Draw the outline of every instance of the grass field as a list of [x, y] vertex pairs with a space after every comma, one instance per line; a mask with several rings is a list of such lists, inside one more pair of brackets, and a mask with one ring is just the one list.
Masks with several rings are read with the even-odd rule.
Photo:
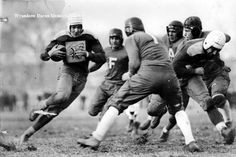
[[[202, 148], [204, 152], [196, 153], [183, 152], [182, 148], [184, 145], [184, 139], [178, 127], [176, 127], [172, 130], [169, 141], [165, 143], [158, 142], [161, 130], [167, 120], [168, 115], [164, 116], [159, 126], [155, 129], [153, 134], [147, 138], [149, 140], [145, 143], [141, 143], [136, 139], [132, 138], [126, 131], [126, 129], [128, 122], [126, 115], [122, 114], [112, 128], [107, 137], [101, 144], [97, 152], [88, 148], [81, 148], [76, 142], [76, 138], [89, 134], [96, 128], [97, 118], [93, 118], [88, 116], [86, 111], [80, 111], [76, 109], [69, 109], [63, 112], [62, 114], [49, 124], [30, 138], [29, 142], [24, 145], [16, 151], [7, 151], [0, 147], [0, 156], [3, 157], [7, 156], [20, 157], [49, 157], [53, 156], [58, 157], [76, 156], [89, 157], [97, 156], [114, 157], [134, 157], [138, 156], [145, 157], [187, 157], [191, 156], [206, 157], [236, 157], [236, 142], [232, 145], [224, 145], [221, 137], [209, 120], [205, 113], [198, 107], [191, 106], [187, 110], [192, 126], [192, 130], [198, 143]], [[16, 112], [1, 112], [1, 130], [8, 130], [8, 135], [13, 139], [17, 138], [21, 133], [33, 123], [28, 120], [28, 113], [23, 111]], [[145, 109], [141, 109], [138, 119], [142, 122], [146, 116]], [[38, 149], [31, 152], [28, 148], [29, 144], [34, 146]], [[233, 111], [233, 117], [236, 118], [236, 111]], [[140, 131], [140, 134], [145, 133]]]

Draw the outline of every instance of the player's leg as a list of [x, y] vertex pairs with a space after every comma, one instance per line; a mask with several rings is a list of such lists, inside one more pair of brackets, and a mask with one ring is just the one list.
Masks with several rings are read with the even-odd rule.
[[232, 134], [232, 132], [228, 129], [227, 128], [222, 115], [219, 111], [215, 106], [210, 95], [206, 86], [201, 77], [195, 77], [191, 79], [190, 78], [188, 85], [187, 90], [191, 98], [192, 97], [203, 109], [203, 110], [207, 112], [208, 116], [212, 123], [221, 134], [224, 138], [227, 141], [231, 141], [229, 140]]
[[59, 77], [59, 79], [57, 83], [57, 87], [56, 92], [55, 92], [49, 97], [45, 100], [40, 101], [38, 105], [34, 107], [30, 113], [29, 118], [32, 122], [33, 121], [37, 118], [38, 114], [35, 113], [35, 111], [40, 110], [44, 110], [49, 106], [54, 105], [58, 105], [62, 104], [68, 100], [70, 96], [72, 90], [73, 82], [73, 78], [71, 74], [67, 73], [61, 73]]
[[150, 98], [150, 101], [148, 105], [147, 111], [148, 115], [152, 116], [152, 119], [150, 120], [149, 116], [146, 121], [141, 125], [140, 129], [143, 130], [147, 129], [149, 126], [147, 125], [150, 125], [152, 129], [156, 128], [159, 124], [162, 117], [167, 111], [166, 104], [164, 100], [159, 96], [161, 95], [156, 94], [152, 94]]
[[99, 146], [101, 141], [103, 141], [106, 136], [107, 133], [114, 123], [119, 115], [121, 113], [130, 105], [135, 103], [141, 100], [150, 94], [149, 86], [150, 82], [144, 82], [139, 80], [143, 80], [144, 76], [138, 75], [134, 75], [131, 79], [125, 82], [125, 83], [111, 99], [109, 99], [108, 103], [110, 107], [109, 108], [105, 113], [100, 122], [97, 126], [96, 130], [92, 133], [92, 135], [89, 139], [85, 139], [81, 138], [77, 140], [77, 143], [87, 147], [96, 148]]
[[68, 101], [63, 104], [63, 106], [57, 106], [59, 105], [52, 106], [52, 105], [45, 110], [51, 113], [55, 113], [55, 115], [40, 115], [38, 119], [37, 119], [35, 123], [26, 130], [24, 132], [20, 137], [19, 143], [20, 145], [24, 142], [28, 141], [29, 138], [39, 130], [47, 124], [58, 115], [62, 111], [67, 107], [77, 98], [78, 94], [76, 94], [72, 93], [71, 96]]
[[234, 142], [235, 134], [235, 126], [232, 121], [231, 110], [229, 103], [226, 99], [226, 94], [230, 83], [230, 79], [227, 71], [223, 71], [221, 75], [218, 76], [212, 81], [211, 86], [211, 93], [213, 102], [217, 108], [223, 110], [223, 114], [228, 131], [231, 134], [230, 137], [224, 139], [227, 144], [231, 144]]
[[[166, 142], [168, 140], [169, 136], [169, 132], [176, 124], [176, 120], [174, 116], [172, 114], [171, 116], [170, 114], [169, 119], [166, 126], [163, 127], [162, 132], [159, 139], [160, 142]], [[189, 97], [185, 88], [183, 86], [181, 89], [182, 92], [183, 104], [184, 109], [186, 109], [189, 101]]]
[[[166, 101], [169, 113], [175, 117], [177, 124], [181, 131], [184, 136], [185, 140], [185, 144], [184, 149], [191, 152], [198, 151], [200, 151], [200, 149], [195, 140], [192, 133], [190, 122], [186, 113], [183, 108], [182, 103], [182, 96], [181, 92], [177, 78], [173, 76], [170, 74], [170, 76], [167, 76], [167, 78], [165, 78], [169, 80], [167, 85], [168, 88], [167, 88], [160, 93], [160, 96]], [[169, 77], [171, 78], [168, 79], [168, 78]]]
[[226, 96], [227, 92], [230, 82], [229, 73], [226, 71], [224, 71], [212, 81], [210, 85], [211, 89], [211, 93], [213, 101], [216, 105], [218, 108], [222, 109], [224, 114], [225, 120], [226, 122], [230, 122], [232, 121], [231, 110], [229, 102], [226, 100]]
[[91, 105], [90, 103], [88, 110], [89, 115], [93, 116], [97, 116], [101, 111], [102, 113], [103, 108], [107, 101], [109, 97], [108, 93], [107, 93], [106, 89], [103, 88], [103, 85], [101, 85], [97, 88], [96, 92], [91, 101]]
[[[55, 113], [56, 116], [62, 111], [70, 105], [77, 97], [80, 94], [84, 87], [86, 82], [86, 76], [77, 76], [80, 78], [75, 80], [77, 80], [77, 82], [73, 82], [71, 75], [64, 75], [64, 77], [61, 77], [61, 82], [60, 80], [58, 86], [57, 91], [60, 92], [68, 92], [68, 93], [60, 94], [61, 95], [69, 95], [67, 94], [70, 93], [68, 99], [67, 97], [63, 97], [64, 102], [62, 100], [60, 104], [57, 104], [48, 106], [47, 111], [51, 113]], [[34, 125], [29, 127], [20, 137], [19, 143], [21, 144], [26, 141], [36, 132], [51, 121], [55, 116], [42, 115], [35, 123]], [[76, 85], [73, 85], [73, 83], [76, 83]], [[71, 91], [72, 89], [73, 86], [73, 91]]]

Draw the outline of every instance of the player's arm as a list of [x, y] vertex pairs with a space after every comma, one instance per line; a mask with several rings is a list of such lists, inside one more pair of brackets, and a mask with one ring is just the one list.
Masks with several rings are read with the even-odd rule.
[[46, 61], [50, 60], [50, 55], [47, 53], [56, 45], [56, 41], [54, 39], [53, 42], [52, 40], [46, 48], [44, 52], [40, 54], [40, 56], [41, 60]]
[[188, 55], [185, 47], [183, 47], [180, 51], [175, 54], [177, 54], [174, 59], [173, 62], [173, 66], [178, 78], [188, 77], [192, 75], [196, 75], [195, 70], [196, 69], [188, 68], [187, 69], [188, 64], [189, 66], [191, 62], [191, 59], [189, 55]]
[[103, 64], [106, 62], [105, 53], [103, 49], [101, 44], [100, 44], [99, 40], [95, 39], [94, 38], [91, 42], [93, 43], [91, 43], [92, 45], [92, 52], [88, 52], [87, 56], [89, 60], [96, 63]]
[[133, 35], [132, 37], [127, 39], [126, 41], [125, 48], [126, 48], [129, 60], [129, 65], [128, 63], [129, 69], [129, 73], [132, 75], [134, 75], [138, 70], [140, 66], [141, 62], [140, 56], [139, 54], [139, 50], [136, 44], [134, 38], [133, 40]]
[[89, 72], [93, 72], [99, 69], [104, 63], [92, 63], [91, 61], [91, 65], [89, 67]]

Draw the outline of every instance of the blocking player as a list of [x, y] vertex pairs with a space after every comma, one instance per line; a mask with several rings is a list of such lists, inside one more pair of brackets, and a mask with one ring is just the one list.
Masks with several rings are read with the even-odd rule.
[[176, 72], [177, 76], [183, 80], [182, 84], [186, 84], [185, 88], [189, 96], [195, 100], [207, 113], [211, 121], [216, 127], [216, 129], [220, 132], [224, 139], [227, 144], [231, 144], [234, 142], [235, 134], [235, 129], [234, 125], [228, 126], [225, 123], [222, 114], [216, 109], [222, 107], [225, 103], [225, 98], [223, 93], [226, 93], [225, 89], [227, 89], [229, 84], [228, 70], [225, 66], [223, 61], [220, 58], [220, 53], [219, 53], [224, 46], [226, 41], [226, 37], [225, 34], [219, 31], [213, 31], [208, 34], [206, 38], [200, 39], [192, 40], [186, 43], [181, 49], [173, 61], [173, 65]]
[[[178, 45], [184, 40], [183, 35], [183, 23], [177, 20], [173, 20], [175, 21], [171, 21], [167, 27], [166, 25], [166, 29], [167, 33], [162, 39], [162, 42], [168, 51], [169, 53], [169, 58], [170, 58], [172, 62], [177, 51]], [[153, 128], [157, 127], [159, 123], [161, 118], [167, 111], [166, 105], [159, 95], [154, 95], [156, 94], [152, 95], [151, 95], [147, 110], [149, 114], [147, 119], [140, 127], [141, 130], [145, 130], [149, 128], [149, 125], [152, 129]], [[187, 103], [188, 103], [188, 98], [186, 102], [184, 95], [183, 96], [184, 103]], [[158, 111], [159, 112], [154, 112], [154, 111]]]
[[[208, 67], [218, 67], [214, 65], [219, 63], [220, 58], [217, 63], [215, 60], [209, 60], [206, 67], [204, 74], [204, 81], [205, 81], [208, 88], [211, 92], [210, 93], [216, 104], [222, 104], [220, 105], [216, 105], [220, 108], [223, 109], [226, 124], [229, 128], [232, 124], [232, 119], [230, 106], [228, 100], [224, 99], [230, 82], [229, 76], [230, 68], [224, 65], [223, 61], [221, 59], [220, 63], [223, 63], [221, 68], [216, 69], [208, 70], [207, 71]], [[184, 29], [183, 34], [185, 38], [185, 40], [184, 40], [180, 43], [179, 48], [186, 44], [187, 41], [190, 40], [198, 38], [202, 38], [206, 37], [209, 32], [210, 31], [202, 31], [202, 24], [200, 18], [196, 16], [190, 16], [185, 20], [184, 25]], [[168, 124], [163, 128], [160, 138], [160, 142], [166, 142], [169, 136], [169, 132], [176, 124], [175, 118], [172, 116], [170, 116]], [[189, 96], [187, 92], [184, 88], [184, 84], [181, 79], [181, 85], [184, 101], [184, 107], [186, 108], [188, 104]], [[223, 80], [217, 82], [218, 86], [216, 91], [211, 90], [211, 85], [217, 80]], [[230, 39], [229, 35], [225, 34], [226, 36], [226, 41], [227, 43]], [[156, 119], [160, 121], [161, 116], [154, 118], [154, 120]]]
[[129, 59], [129, 68], [128, 72], [123, 75], [123, 78], [127, 80], [114, 96], [110, 99], [108, 103], [110, 106], [90, 138], [86, 139], [80, 138], [77, 142], [83, 146], [87, 147], [96, 148], [100, 145], [101, 141], [106, 137], [106, 134], [120, 113], [122, 113], [128, 106], [137, 102], [141, 100], [151, 94], [159, 94], [163, 99], [167, 101], [169, 112], [175, 116], [177, 120], [177, 123], [181, 130], [185, 138], [186, 150], [193, 152], [194, 151], [200, 151], [200, 149], [196, 143], [193, 137], [190, 124], [186, 113], [182, 110], [181, 93], [178, 80], [172, 67], [166, 51], [164, 47], [159, 44], [156, 38], [146, 33], [145, 32], [142, 20], [136, 17], [133, 17], [126, 20], [125, 25], [125, 32], [128, 37], [125, 43], [125, 47], [127, 51]]

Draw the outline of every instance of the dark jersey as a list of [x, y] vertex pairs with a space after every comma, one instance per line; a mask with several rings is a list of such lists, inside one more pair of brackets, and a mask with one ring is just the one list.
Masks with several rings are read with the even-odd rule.
[[172, 62], [176, 54], [178, 47], [179, 44], [182, 43], [183, 39], [184, 41], [184, 37], [183, 37], [172, 43], [170, 41], [167, 34], [163, 36], [162, 39], [164, 45], [167, 49], [168, 51], [169, 57], [171, 60]]
[[[88, 64], [90, 60], [97, 63], [104, 63], [105, 61], [105, 54], [102, 47], [100, 43], [94, 36], [89, 33], [85, 31], [79, 36], [77, 37], [71, 37], [70, 34], [66, 33], [63, 34], [58, 37], [50, 42], [50, 43], [46, 48], [46, 53], [52, 49], [56, 44], [62, 45], [66, 47], [67, 55], [66, 59], [63, 60], [65, 66], [67, 66], [73, 69], [74, 71], [79, 72], [88, 73]], [[73, 60], [73, 55], [67, 53], [72, 52], [78, 53], [76, 52], [82, 51], [80, 50], [84, 50], [89, 52], [89, 57], [84, 60], [85, 61], [80, 62], [76, 62], [76, 60]]]
[[[203, 67], [204, 69], [204, 77], [213, 77], [221, 73], [224, 66], [224, 62], [220, 59], [220, 55], [219, 53], [213, 57], [209, 58], [204, 51], [202, 45], [204, 39], [202, 37], [201, 39], [197, 39], [188, 41], [180, 50], [176, 56], [173, 62], [173, 65], [178, 78], [184, 78], [182, 79], [190, 78], [195, 75], [194, 69], [199, 67]], [[192, 68], [187, 68], [190, 67]]]
[[169, 59], [168, 54], [166, 51], [166, 50], [163, 45], [159, 43], [155, 37], [151, 35], [144, 32], [137, 32], [127, 38], [125, 43], [125, 47], [127, 51], [127, 52], [132, 51], [134, 51], [139, 54], [141, 62], [141, 67], [142, 65], [149, 66], [149, 65], [156, 66], [163, 66], [170, 67], [171, 63]]
[[128, 71], [128, 56], [126, 51], [124, 47], [123, 45], [119, 50], [112, 50], [111, 47], [104, 48], [105, 54], [107, 61], [108, 68], [106, 72], [105, 79], [108, 80], [117, 82], [123, 82], [122, 79], [122, 75], [126, 72]]

